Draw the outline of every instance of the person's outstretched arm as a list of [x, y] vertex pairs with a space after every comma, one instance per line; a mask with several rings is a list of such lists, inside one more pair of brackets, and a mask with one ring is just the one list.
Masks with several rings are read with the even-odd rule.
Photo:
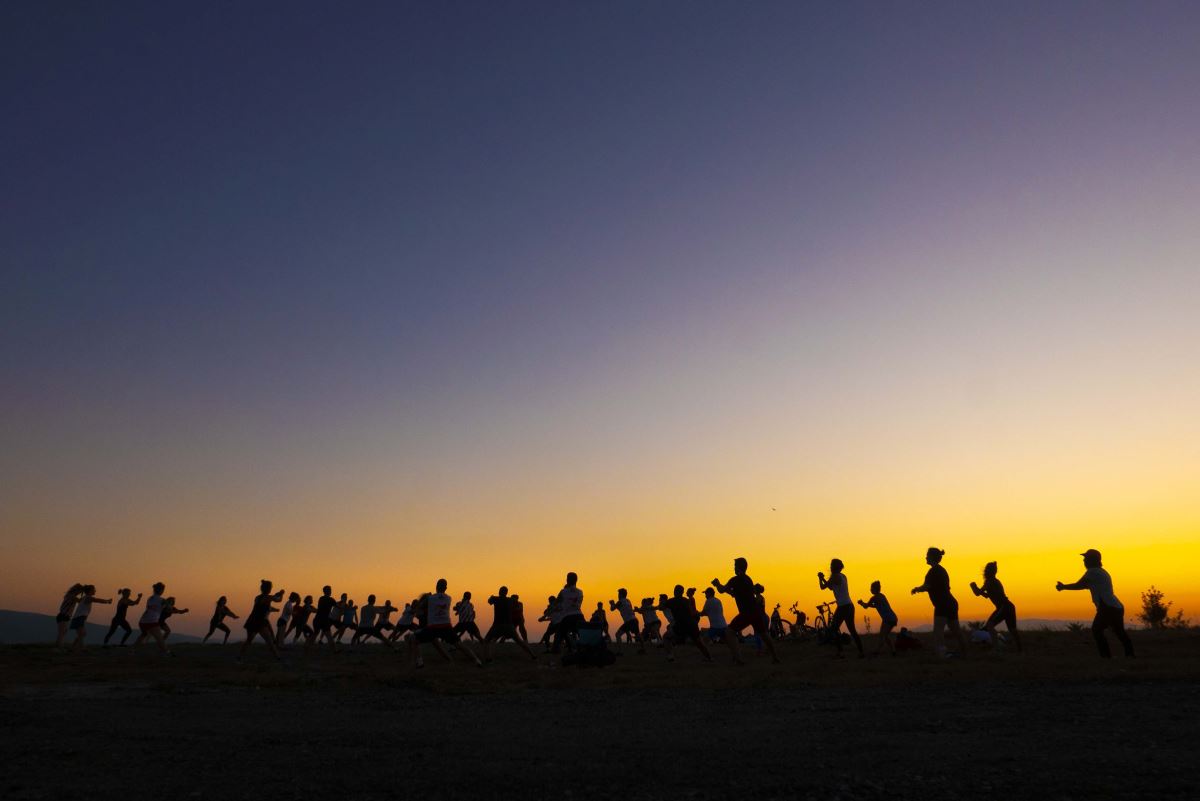
[[728, 594], [728, 586], [720, 582], [719, 579], [713, 578], [712, 584], [717, 590], [719, 592], [723, 594]]
[[980, 597], [988, 597], [988, 593], [986, 589], [979, 587], [976, 582], [972, 581], [969, 586], [975, 596]]
[[915, 587], [911, 590], [911, 594], [915, 595], [915, 594], [928, 592], [927, 584], [923, 583], [922, 585]]
[[239, 616], [226, 606], [226, 611], [228, 616], [232, 619], [239, 619]]
[[859, 598], [858, 603], [861, 607], [865, 609], [869, 608], [874, 605], [873, 600], [870, 602], [865, 602], [860, 599]]
[[136, 599], [129, 601], [128, 606], [138, 606], [143, 596], [139, 593]]
[[1089, 589], [1085, 574], [1079, 581], [1069, 584], [1065, 584], [1060, 581], [1056, 583], [1056, 591], [1071, 590], [1082, 590]]

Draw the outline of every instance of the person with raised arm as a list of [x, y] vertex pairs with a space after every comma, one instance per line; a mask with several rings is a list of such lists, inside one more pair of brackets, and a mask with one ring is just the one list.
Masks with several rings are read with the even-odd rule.
[[1091, 629], [1101, 658], [1111, 658], [1111, 652], [1104, 632], [1110, 627], [1124, 648], [1125, 657], [1134, 658], [1134, 647], [1124, 627], [1124, 606], [1114, 593], [1112, 578], [1102, 564], [1101, 553], [1095, 549], [1088, 549], [1082, 555], [1086, 571], [1077, 582], [1066, 584], [1060, 581], [1056, 583], [1056, 591], [1089, 590], [1096, 612]]
[[491, 649], [493, 643], [509, 639], [516, 643], [533, 661], [537, 661], [537, 657], [527, 643], [519, 635], [513, 622], [512, 609], [512, 598], [508, 594], [508, 586], [501, 586], [496, 595], [488, 597], [488, 604], [493, 607], [493, 622], [484, 638], [483, 652], [485, 661], [492, 662]]
[[933, 636], [936, 654], [941, 657], [947, 657], [947, 650], [944, 644], [944, 632], [947, 627], [958, 644], [960, 656], [966, 658], [967, 650], [958, 619], [959, 605], [951, 592], [949, 574], [941, 564], [945, 551], [934, 547], [927, 548], [926, 562], [929, 567], [923, 584], [913, 588], [911, 594], [927, 593], [933, 606], [934, 615], [933, 628]]
[[619, 653], [621, 646], [621, 639], [623, 635], [628, 637], [637, 644], [639, 653], [644, 653], [644, 648], [639, 629], [639, 624], [636, 613], [628, 596], [627, 588], [619, 588], [617, 593], [618, 597], [617, 601], [609, 600], [610, 610], [618, 613], [623, 621], [616, 631], [614, 637], [614, 642]]
[[827, 580], [823, 572], [817, 572], [820, 589], [833, 591], [835, 597], [836, 607], [829, 626], [837, 649], [836, 655], [840, 658], [842, 654], [842, 648], [840, 630], [842, 625], [845, 625], [857, 649], [859, 658], [864, 658], [863, 647], [855, 625], [855, 607], [848, 588], [848, 579], [844, 572], [844, 563], [839, 559], [835, 558], [830, 561], [830, 575]]
[[656, 639], [661, 643], [661, 622], [658, 616], [657, 607], [652, 597], [645, 597], [634, 611], [642, 617], [642, 644], [653, 644]]
[[562, 609], [560, 601], [554, 596], [548, 596], [548, 602], [542, 616], [538, 618], [538, 622], [548, 622], [547, 627], [540, 641], [545, 653], [549, 653], [551, 645], [552, 639], [557, 633]]
[[122, 588], [119, 592], [115, 611], [108, 631], [102, 643], [107, 646], [111, 638], [120, 627], [124, 632], [119, 646], [124, 646], [133, 631], [127, 620], [128, 608], [139, 604], [143, 596], [140, 592], [136, 599], [130, 600], [131, 588]]
[[471, 592], [466, 591], [459, 602], [454, 605], [454, 612], [458, 618], [458, 622], [455, 627], [455, 632], [460, 638], [465, 635], [477, 642], [481, 642], [483, 637], [475, 621], [476, 615]]
[[69, 625], [84, 588], [83, 584], [77, 583], [72, 585], [64, 594], [60, 604], [60, 608], [55, 618], [57, 629], [56, 648], [62, 648], [66, 637]]
[[737, 634], [748, 626], [752, 627], [770, 653], [773, 663], [779, 664], [779, 660], [773, 644], [768, 635], [766, 621], [757, 599], [753, 580], [747, 575], [748, 563], [745, 558], [739, 557], [734, 560], [734, 576], [724, 583], [714, 577], [712, 584], [718, 592], [729, 594], [734, 598], [738, 612], [729, 623], [726, 640], [735, 664], [744, 664], [738, 651]]
[[876, 580], [871, 583], [870, 588], [872, 594], [869, 600], [865, 602], [860, 599], [857, 603], [864, 609], [874, 608], [880, 616], [881, 623], [880, 628], [880, 643], [876, 650], [877, 655], [886, 643], [892, 655], [896, 656], [896, 651], [891, 634], [898, 623], [898, 618], [892, 609], [886, 596], [882, 593], [880, 581]]
[[276, 645], [270, 622], [269, 615], [277, 610], [271, 603], [283, 601], [284, 593], [283, 589], [272, 594], [273, 583], [269, 580], [263, 578], [260, 583], [260, 593], [254, 600], [251, 613], [247, 616], [244, 626], [247, 633], [246, 639], [243, 643], [237, 658], [239, 662], [243, 659], [255, 636], [259, 636], [268, 646], [272, 654], [277, 660], [282, 658]]
[[415, 623], [415, 619], [416, 609], [418, 605], [419, 599], [414, 599], [410, 602], [406, 603], [394, 627], [390, 638], [391, 642], [398, 642], [408, 632], [415, 631], [417, 627]]
[[331, 586], [325, 585], [322, 591], [322, 595], [317, 601], [313, 621], [313, 633], [308, 637], [305, 648], [306, 651], [315, 645], [319, 644], [323, 638], [327, 640], [332, 651], [337, 652], [337, 644], [334, 638], [333, 631], [335, 616], [340, 613], [340, 607], [337, 602], [332, 596]]
[[339, 601], [340, 618], [335, 618], [335, 626], [336, 630], [335, 639], [339, 644], [347, 630], [357, 632], [358, 627], [357, 620], [357, 616], [358, 608], [352, 599], [348, 599], [347, 594], [343, 593]]
[[286, 635], [290, 626], [292, 618], [301, 599], [297, 592], [291, 592], [286, 601], [276, 622], [275, 637], [276, 644], [279, 649], [285, 647]]
[[994, 611], [987, 619], [984, 628], [993, 639], [996, 635], [995, 628], [1002, 620], [1013, 639], [1019, 653], [1022, 649], [1020, 637], [1018, 630], [1015, 605], [1007, 596], [1003, 585], [997, 577], [998, 569], [997, 561], [987, 562], [983, 570], [984, 585], [980, 587], [973, 580], [969, 585], [974, 595], [988, 599], [994, 604]]
[[86, 623], [93, 604], [111, 604], [113, 599], [102, 599], [95, 597], [96, 589], [94, 585], [89, 584], [83, 586], [81, 595], [70, 623], [70, 629], [76, 633], [75, 639], [72, 645], [72, 651], [79, 651], [83, 649], [86, 636]]
[[368, 603], [360, 608], [360, 619], [359, 628], [352, 640], [352, 644], [363, 642], [369, 637], [373, 637], [391, 649], [392, 645], [384, 631], [392, 631], [396, 628], [390, 621], [390, 615], [397, 610], [388, 598], [382, 606], [376, 605], [376, 595], [368, 595]]
[[422, 625], [409, 640], [411, 653], [416, 669], [424, 668], [424, 663], [420, 647], [422, 643], [431, 643], [446, 661], [451, 661], [451, 657], [442, 643], [456, 645], [477, 665], [482, 667], [482, 663], [466, 643], [461, 642], [455, 632], [451, 619], [452, 598], [445, 592], [448, 586], [446, 579], [442, 578], [437, 581], [435, 593], [425, 596], [420, 600], [425, 609], [418, 608], [417, 613], [421, 620]]
[[291, 634], [293, 645], [303, 636], [306, 640], [313, 635], [313, 628], [307, 623], [316, 610], [313, 604], [313, 599], [311, 595], [307, 595], [299, 606], [294, 608], [291, 623], [285, 637]]
[[511, 595], [511, 608], [513, 625], [523, 641], [528, 645], [529, 639], [525, 623], [524, 606], [518, 594]]
[[210, 627], [207, 633], [202, 640], [202, 644], [206, 644], [215, 631], [220, 630], [224, 632], [222, 645], [227, 644], [231, 631], [227, 625], [223, 622], [225, 618], [238, 619], [240, 617], [229, 609], [226, 596], [220, 596], [216, 602], [214, 612], [210, 622]]
[[171, 653], [166, 644], [162, 629], [161, 622], [166, 601], [163, 596], [165, 589], [165, 583], [157, 582], [152, 587], [152, 594], [147, 598], [145, 608], [139, 620], [139, 634], [132, 647], [137, 648], [148, 638], [154, 639], [158, 645], [161, 652], [168, 655]]
[[589, 621], [590, 625], [600, 629], [603, 641], [610, 642], [612, 641], [609, 629], [609, 625], [602, 601], [598, 601]]
[[159, 624], [162, 634], [164, 640], [169, 637], [172, 631], [167, 622], [173, 616], [177, 614], [181, 615], [189, 613], [189, 608], [178, 608], [176, 605], [176, 600], [173, 596], [165, 599], [163, 605], [160, 616]]

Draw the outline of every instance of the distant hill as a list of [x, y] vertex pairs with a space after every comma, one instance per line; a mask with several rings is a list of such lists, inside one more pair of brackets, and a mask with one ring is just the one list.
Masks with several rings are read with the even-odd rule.
[[[44, 614], [10, 610], [0, 610], [0, 644], [24, 644], [53, 643], [56, 636], [56, 624], [53, 616]], [[88, 645], [96, 645], [101, 643], [108, 629], [107, 622], [103, 624], [90, 622], [86, 624]], [[169, 642], [199, 642], [201, 638], [189, 635], [173, 632]], [[137, 635], [136, 617], [130, 622], [134, 629], [134, 634], [130, 639], [130, 644]], [[68, 631], [68, 642], [74, 639], [74, 634]], [[102, 618], [106, 621], [110, 618], [101, 612]], [[113, 637], [119, 641], [120, 633]], [[96, 607], [102, 611], [105, 607]]]
[[[1091, 619], [1066, 620], [1060, 619], [1018, 618], [1018, 626], [1020, 630], [1038, 631], [1047, 628], [1057, 631], [1066, 630], [1069, 623], [1078, 622], [1090, 627]], [[913, 632], [929, 632], [932, 628], [932, 623], [924, 623], [910, 628]], [[965, 618], [960, 618], [961, 623], [965, 628], [969, 621]], [[1005, 626], [1001, 623], [997, 628], [1001, 631], [1005, 631]]]

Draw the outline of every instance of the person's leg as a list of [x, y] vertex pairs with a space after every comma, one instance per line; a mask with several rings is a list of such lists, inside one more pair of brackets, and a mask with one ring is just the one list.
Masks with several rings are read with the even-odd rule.
[[435, 648], [443, 658], [444, 660], [448, 662], [452, 661], [452, 658], [441, 640], [437, 638], [433, 638], [432, 643]]
[[56, 648], [62, 648], [68, 629], [69, 621], [57, 621], [57, 627]]
[[891, 634], [895, 624], [888, 620], [881, 625], [880, 634], [880, 643], [875, 653], [880, 653], [886, 643], [892, 655], [895, 655], [895, 649]]
[[1133, 644], [1124, 627], [1123, 610], [1113, 608], [1109, 610], [1111, 620], [1109, 625], [1113, 630], [1115, 635], [1122, 645], [1126, 657], [1133, 657], [1134, 653]]
[[995, 639], [995, 629], [1005, 618], [1006, 608], [1000, 608], [993, 611], [991, 615], [985, 620], [984, 629]]
[[130, 625], [125, 621], [121, 621], [121, 624], [120, 624], [124, 631], [120, 644], [121, 646], [125, 646], [128, 639], [132, 633], [132, 629]]
[[947, 624], [947, 618], [935, 615], [932, 628], [934, 651], [937, 656], [944, 656], [946, 652], [944, 641], [944, 630]]
[[766, 626], [762, 626], [760, 631], [756, 631], [759, 635], [774, 664], [780, 663], [772, 638], [770, 638], [766, 630]]
[[702, 654], [705, 660], [711, 662], [712, 658], [710, 653], [703, 641], [703, 639], [698, 632], [694, 632], [689, 635], [692, 642], [695, 644]]
[[118, 628], [118, 621], [114, 619], [110, 624], [110, 626], [101, 644], [107, 646], [111, 638]]
[[413, 662], [415, 668], [422, 668], [424, 665], [423, 659], [421, 654], [420, 645], [416, 636], [409, 637], [409, 649]]
[[166, 637], [162, 630], [162, 626], [159, 626], [151, 629], [151, 635], [156, 641], [161, 652], [168, 655], [170, 652], [166, 644]]
[[78, 651], [82, 649], [86, 633], [86, 624], [77, 629], [75, 638], [72, 644], [72, 651]]
[[238, 653], [237, 660], [240, 662], [245, 656], [256, 634], [253, 630], [247, 630], [246, 637]]
[[1022, 646], [1018, 628], [1015, 606], [1010, 603], [1006, 611], [1005, 620], [1006, 628], [1013, 638], [1018, 653], [1022, 651]]
[[1104, 634], [1104, 631], [1108, 624], [1103, 614], [1103, 610], [1098, 609], [1092, 625], [1092, 633], [1101, 657], [1106, 659], [1111, 658], [1111, 653]]
[[958, 645], [958, 653], [963, 658], [968, 657], [968, 651], [966, 645], [966, 641], [962, 633], [957, 617], [953, 617], [948, 620], [947, 624]]
[[864, 652], [860, 637], [856, 629], [854, 617], [854, 608], [850, 605], [849, 612], [846, 617], [846, 625], [859, 654], [860, 658], [864, 656]]

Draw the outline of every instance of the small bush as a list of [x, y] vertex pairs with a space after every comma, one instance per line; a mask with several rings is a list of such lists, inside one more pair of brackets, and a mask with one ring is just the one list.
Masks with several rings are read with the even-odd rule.
[[1141, 594], [1142, 610], [1137, 617], [1147, 629], [1180, 629], [1188, 627], [1188, 620], [1184, 618], [1182, 610], [1176, 610], [1173, 615], [1170, 610], [1174, 602], [1164, 601], [1165, 594], [1152, 585], [1149, 589]]

